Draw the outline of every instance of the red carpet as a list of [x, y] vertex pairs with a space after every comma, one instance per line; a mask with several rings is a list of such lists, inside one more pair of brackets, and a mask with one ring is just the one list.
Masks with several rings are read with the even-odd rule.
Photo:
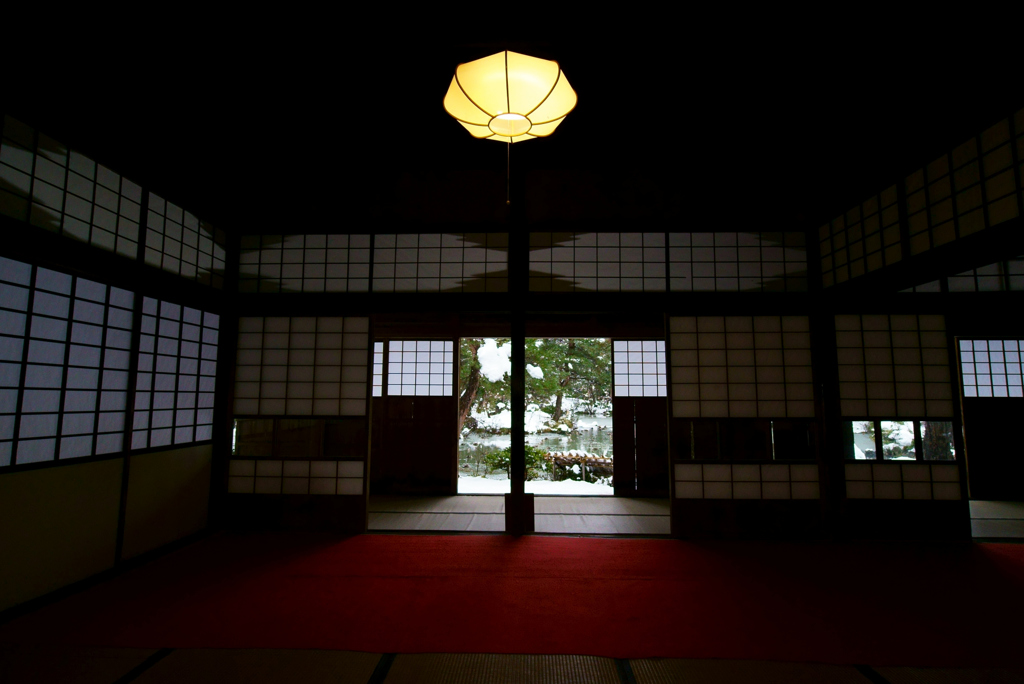
[[1024, 545], [695, 543], [664, 540], [535, 537], [366, 535], [338, 540], [314, 535], [278, 534], [213, 537], [0, 627], [0, 642], [147, 647], [244, 647], [341, 649], [378, 652], [459, 652], [587, 654], [617, 657], [680, 657], [756, 659], [931, 666], [1021, 665], [1024, 606]]

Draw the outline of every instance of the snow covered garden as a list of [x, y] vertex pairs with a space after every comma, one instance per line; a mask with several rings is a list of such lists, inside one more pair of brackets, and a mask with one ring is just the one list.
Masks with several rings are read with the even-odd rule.
[[[611, 413], [611, 345], [608, 339], [527, 339], [526, 360], [527, 366], [525, 433], [528, 452], [527, 493], [574, 495], [611, 495], [612, 424]], [[459, 419], [459, 494], [505, 493], [511, 490], [505, 465], [511, 444], [510, 371], [511, 342], [507, 339], [463, 339], [461, 345]]]

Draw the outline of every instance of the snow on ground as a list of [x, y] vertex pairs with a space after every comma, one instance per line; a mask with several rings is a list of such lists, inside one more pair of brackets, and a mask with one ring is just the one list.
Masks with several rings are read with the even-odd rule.
[[512, 492], [508, 478], [499, 480], [484, 477], [470, 476], [460, 474], [458, 481], [458, 494], [499, 494]]
[[[525, 486], [525, 492], [543, 495], [613, 495], [613, 488], [609, 485], [592, 483], [570, 480], [562, 481], [526, 481]], [[511, 493], [510, 481], [506, 478], [501, 479], [461, 475], [458, 480], [458, 494], [492, 494]]]
[[484, 412], [479, 412], [473, 409], [470, 414], [477, 422], [477, 430], [482, 431], [502, 429], [502, 428], [509, 429], [511, 426], [511, 410], [505, 409], [493, 415], [489, 415]]
[[[511, 429], [511, 412], [507, 408], [491, 416], [484, 412], [472, 411], [471, 416], [477, 421], [478, 431], [503, 429]], [[528, 410], [525, 415], [524, 425], [527, 433], [543, 432], [546, 428], [551, 429], [546, 424], [550, 419], [551, 415], [539, 410]], [[564, 425], [561, 429], [567, 429]]]
[[[901, 446], [913, 446], [915, 442], [912, 421], [897, 421], [897, 429], [892, 432], [891, 436], [894, 441]], [[882, 424], [883, 431], [891, 427], [892, 423], [885, 420]]]
[[481, 373], [491, 382], [500, 382], [505, 375], [511, 375], [511, 364], [510, 360], [511, 344], [507, 343], [499, 347], [495, 339], [487, 338], [478, 350], [478, 358], [481, 368]]
[[613, 487], [609, 485], [571, 480], [561, 481], [529, 481], [525, 483], [525, 492], [545, 495], [614, 495]]
[[[525, 433], [564, 432], [570, 430], [565, 424], [549, 425], [551, 416], [534, 404], [530, 404], [527, 408], [525, 416]], [[490, 430], [511, 429], [511, 413], [507, 405], [498, 403], [502, 410], [492, 415], [472, 409], [470, 414], [477, 422], [477, 430], [484, 432]], [[580, 414], [576, 416], [578, 429], [591, 429], [598, 426], [612, 428], [611, 407], [596, 407], [594, 416]], [[576, 401], [566, 396], [563, 401], [563, 410], [568, 413], [574, 412], [576, 405]], [[497, 349], [499, 353], [509, 346]], [[490, 368], [497, 373], [497, 366]], [[481, 354], [485, 347], [481, 346]]]

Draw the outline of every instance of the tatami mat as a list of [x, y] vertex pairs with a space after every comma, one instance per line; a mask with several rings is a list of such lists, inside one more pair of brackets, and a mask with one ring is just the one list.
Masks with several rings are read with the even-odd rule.
[[885, 678], [891, 684], [1019, 684], [1024, 681], [1024, 669], [1015, 670], [999, 669], [912, 668], [907, 667], [878, 667], [874, 669]]
[[615, 497], [589, 497], [537, 496], [535, 500], [535, 531], [539, 533], [557, 534], [634, 535], [666, 535], [670, 533], [670, 504], [668, 500]]
[[461, 513], [429, 513], [407, 512], [403, 513], [381, 512], [369, 512], [367, 526], [370, 531], [441, 531], [464, 532], [503, 532], [505, 528], [505, 513], [493, 514]]
[[534, 511], [538, 514], [629, 515], [670, 515], [670, 501], [666, 499], [657, 499], [613, 497], [536, 496], [534, 502]]
[[554, 534], [584, 534], [607, 535], [621, 534], [636, 535], [666, 535], [670, 533], [670, 521], [668, 516], [591, 515], [548, 515], [536, 514], [534, 521], [536, 532]]
[[470, 495], [460, 495], [458, 496], [424, 497], [375, 496], [369, 497], [368, 512], [404, 513], [408, 512], [423, 513], [504, 513], [504, 496]]
[[103, 648], [59, 646], [27, 646], [1, 645], [0, 650], [0, 681], [4, 684], [111, 684], [139, 665], [147, 658], [156, 653], [155, 649]]
[[473, 684], [567, 684], [579, 682], [598, 684], [681, 684], [866, 684], [884, 682], [891, 684], [1016, 684], [1024, 681], [1024, 669], [879, 667], [871, 668], [805, 663], [762, 661], [684, 659], [639, 659], [617, 663], [612, 658], [572, 655], [455, 654], [401, 654], [384, 659], [378, 654], [345, 651], [269, 649], [187, 649], [158, 651], [145, 649], [1, 645], [0, 650], [0, 684], [112, 684], [123, 681], [144, 684], [320, 684]]
[[629, 661], [637, 684], [770, 684], [871, 684], [869, 680], [854, 667], [808, 663], [796, 663], [760, 661], [666, 659], [645, 659]]
[[1007, 539], [1024, 539], [1024, 502], [986, 501], [974, 500], [969, 503], [971, 517], [972, 537], [986, 539], [1002, 538]]
[[[534, 528], [536, 532], [550, 534], [636, 535], [666, 535], [670, 533], [670, 505], [668, 500], [605, 497], [537, 496], [534, 500], [535, 511]], [[504, 532], [504, 496], [472, 495], [442, 497], [417, 497], [379, 496], [369, 497], [368, 530], [376, 531]]]
[[174, 651], [133, 680], [133, 684], [251, 684], [366, 684], [380, 659], [380, 654], [339, 651], [307, 650], [207, 649], [185, 649]]
[[385, 680], [385, 684], [466, 684], [475, 683], [498, 684], [574, 684], [584, 682], [591, 684], [621, 684], [613, 659], [588, 656], [454, 654], [412, 654], [397, 656]]
[[503, 532], [505, 528], [504, 496], [486, 496], [461, 495], [460, 496], [432, 497], [371, 496], [368, 507], [368, 529], [372, 531], [435, 531], [458, 532]]

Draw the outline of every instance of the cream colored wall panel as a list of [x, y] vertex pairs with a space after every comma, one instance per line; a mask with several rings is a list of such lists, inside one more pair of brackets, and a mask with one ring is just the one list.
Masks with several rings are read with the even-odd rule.
[[761, 316], [711, 317], [674, 317], [669, 320], [670, 362], [672, 384], [673, 412], [674, 417], [813, 417], [815, 413], [811, 367], [809, 320], [806, 316]]
[[791, 485], [791, 494], [793, 499], [816, 499], [820, 498], [820, 489], [818, 481], [794, 481]]
[[787, 499], [791, 498], [790, 485], [788, 481], [783, 482], [771, 481], [769, 482], [763, 482], [761, 486], [762, 492], [762, 498], [767, 499]]
[[930, 482], [917, 482], [913, 481], [909, 482], [905, 481], [903, 484], [903, 498], [909, 500], [928, 500], [932, 498], [932, 487]]
[[369, 354], [369, 319], [365, 317], [241, 317], [239, 321], [236, 368], [235, 415], [365, 415]]
[[683, 482], [676, 482], [676, 498], [691, 499], [698, 499], [703, 498], [703, 483], [699, 481], [687, 481]]
[[703, 469], [703, 478], [705, 482], [728, 482], [732, 480], [731, 468], [731, 464], [704, 464]]
[[872, 463], [872, 474], [874, 482], [901, 482], [900, 463], [876, 463]]
[[952, 482], [936, 482], [932, 484], [934, 500], [959, 500], [961, 496], [960, 484]]
[[738, 482], [734, 481], [733, 486], [733, 499], [758, 499], [762, 498], [761, 493], [761, 486], [760, 482], [741, 481]]
[[878, 481], [876, 480], [874, 484], [874, 499], [902, 499], [902, 486], [900, 482]]
[[337, 461], [311, 461], [311, 477], [326, 477], [333, 478], [337, 476]]
[[362, 461], [339, 461], [337, 467], [337, 476], [345, 478], [363, 478], [363, 473], [364, 465]]
[[362, 478], [338, 478], [337, 485], [337, 494], [342, 495], [359, 495], [363, 493], [363, 482]]
[[930, 469], [928, 463], [905, 463], [901, 464], [902, 474], [902, 478], [905, 483], [909, 482], [926, 483], [930, 482]]
[[732, 486], [731, 482], [706, 482], [704, 484], [704, 498], [711, 499], [732, 499]]
[[172, 542], [204, 529], [207, 523], [213, 447], [210, 443], [184, 448], [131, 456], [124, 537], [123, 558], [129, 558]]
[[[676, 464], [674, 469], [676, 498], [739, 499], [820, 499], [820, 489], [818, 481], [818, 468], [817, 464], [731, 463], [693, 464]], [[868, 498], [870, 498], [871, 485], [868, 481]]]
[[254, 492], [256, 494], [280, 494], [282, 486], [281, 477], [256, 477]]
[[952, 414], [952, 407], [944, 320], [942, 316], [883, 315], [838, 315], [835, 320], [841, 415], [852, 418], [882, 418], [915, 417], [949, 418]]
[[255, 481], [254, 477], [250, 476], [249, 477], [229, 476], [228, 481], [228, 493], [236, 493], [249, 494], [253, 493]]
[[873, 499], [873, 488], [871, 482], [863, 481], [846, 481], [846, 495], [848, 499]]
[[759, 482], [761, 478], [760, 473], [760, 468], [758, 464], [734, 464], [732, 467], [732, 478], [734, 482]]
[[699, 464], [675, 464], [674, 468], [675, 474], [675, 479], [681, 481], [702, 481], [702, 466]]
[[818, 482], [818, 466], [815, 464], [795, 464], [790, 466], [790, 477], [793, 482]]
[[789, 465], [785, 464], [761, 464], [761, 479], [766, 482], [788, 482], [790, 479], [790, 474]]
[[0, 610], [22, 603], [112, 567], [114, 563], [123, 461], [116, 459], [0, 475], [0, 547], [3, 560], [0, 564]]
[[336, 479], [332, 477], [314, 477], [310, 479], [309, 493], [315, 495], [336, 495]]
[[854, 481], [872, 481], [871, 463], [865, 462], [848, 463], [845, 464], [846, 481], [856, 480]]

